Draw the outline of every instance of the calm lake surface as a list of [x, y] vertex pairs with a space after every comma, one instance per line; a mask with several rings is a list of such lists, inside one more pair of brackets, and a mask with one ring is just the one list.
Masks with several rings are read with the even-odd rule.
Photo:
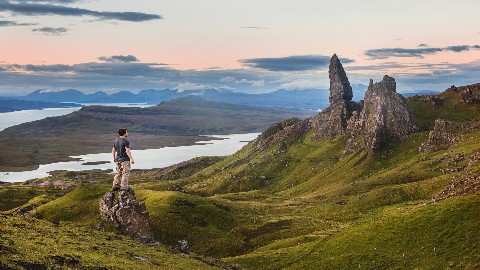
[[[158, 149], [136, 150], [132, 150], [136, 163], [132, 165], [132, 169], [145, 169], [160, 168], [168, 166], [200, 156], [223, 156], [233, 154], [249, 142], [257, 137], [260, 133], [249, 133], [251, 134], [210, 135], [220, 140], [204, 141], [200, 141], [193, 145], [189, 146], [167, 147]], [[0, 172], [0, 181], [7, 182], [20, 182], [32, 179], [50, 176], [49, 172], [59, 170], [78, 171], [99, 169], [104, 170], [113, 170], [115, 166], [111, 159], [111, 153], [102, 153], [100, 154], [90, 154], [78, 156], [71, 156], [79, 161], [62, 162], [42, 165], [36, 170], [19, 172]], [[0, 131], [12, 126], [24, 123], [43, 119], [49, 117], [65, 115], [81, 109], [81, 107], [74, 107], [70, 108], [51, 108], [39, 110], [27, 110], [4, 113], [0, 113]], [[106, 104], [81, 104], [84, 105], [96, 105], [126, 107], [144, 107], [155, 106], [147, 104], [108, 103]]]
[[4, 113], [0, 113], [0, 131], [12, 126], [17, 125], [24, 123], [43, 119], [49, 117], [57, 116], [66, 115], [78, 110], [82, 107], [73, 107], [71, 108], [51, 108], [40, 110], [26, 110], [11, 112]]
[[[132, 165], [132, 169], [147, 169], [160, 168], [168, 166], [200, 156], [223, 156], [232, 154], [239, 150], [249, 142], [255, 139], [261, 133], [251, 133], [247, 134], [211, 135], [208, 137], [214, 137], [220, 140], [200, 141], [193, 145], [189, 146], [167, 147], [158, 149], [136, 150], [131, 151], [136, 163]], [[0, 172], [0, 181], [7, 182], [20, 182], [32, 179], [50, 176], [49, 172], [59, 170], [78, 171], [98, 169], [105, 170], [114, 170], [115, 165], [112, 161], [111, 153], [102, 153], [100, 154], [90, 154], [71, 157], [79, 159], [78, 161], [60, 162], [45, 165], [41, 165], [37, 170], [18, 172]]]

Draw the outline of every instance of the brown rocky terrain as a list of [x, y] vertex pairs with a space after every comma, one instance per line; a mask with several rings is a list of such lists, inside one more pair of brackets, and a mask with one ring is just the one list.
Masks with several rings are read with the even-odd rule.
[[435, 125], [433, 130], [429, 132], [428, 140], [422, 144], [419, 150], [421, 152], [432, 152], [444, 149], [457, 142], [463, 139], [463, 136], [459, 132], [463, 129], [460, 125], [453, 122], [438, 118], [435, 122]]
[[469, 85], [458, 87], [452, 86], [448, 89], [445, 91], [456, 92], [454, 93], [459, 93], [461, 100], [462, 101], [466, 103], [476, 104], [480, 104], [480, 83], [476, 83], [478, 84]]
[[124, 234], [140, 240], [143, 242], [149, 242], [153, 240], [153, 237], [151, 229], [151, 221], [145, 203], [137, 201], [133, 189], [127, 189], [129, 190], [116, 192], [112, 191], [108, 191], [99, 201], [100, 215], [102, 219], [113, 224], [117, 228]]

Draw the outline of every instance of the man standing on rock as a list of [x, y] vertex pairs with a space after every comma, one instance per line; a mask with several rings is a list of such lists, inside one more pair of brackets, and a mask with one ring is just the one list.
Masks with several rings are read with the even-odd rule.
[[112, 190], [115, 191], [120, 189], [123, 190], [128, 190], [128, 180], [130, 172], [131, 164], [135, 163], [130, 150], [129, 141], [125, 138], [129, 136], [126, 128], [119, 128], [118, 133], [119, 137], [114, 141], [112, 151], [113, 159], [116, 164], [116, 172], [114, 178]]

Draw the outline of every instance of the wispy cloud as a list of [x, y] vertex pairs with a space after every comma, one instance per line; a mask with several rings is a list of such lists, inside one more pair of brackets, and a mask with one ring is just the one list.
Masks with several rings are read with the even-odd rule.
[[38, 25], [34, 23], [21, 23], [14, 21], [10, 21], [0, 20], [0, 27], [13, 26], [29, 26]]
[[[328, 75], [326, 67], [320, 73], [316, 70], [299, 72], [273, 72], [269, 70], [255, 69], [182, 70], [173, 68], [169, 65], [161, 63], [144, 63], [139, 61], [123, 62], [119, 61], [99, 62], [83, 63], [68, 65], [31, 65], [0, 63], [0, 92], [7, 91], [30, 92], [39, 88], [54, 90], [73, 88], [89, 92], [107, 89], [132, 90], [153, 89], [174, 89], [181, 91], [196, 89], [227, 89], [249, 93], [262, 93], [269, 92], [279, 89], [328, 89]], [[442, 90], [453, 84], [462, 85], [476, 83], [480, 77], [480, 61], [462, 64], [442, 63], [404, 63], [388, 62], [370, 66], [359, 66], [349, 65], [345, 67], [351, 83], [368, 84], [369, 78], [381, 78], [385, 73], [395, 77], [399, 85], [399, 91], [420, 89], [431, 90]], [[138, 58], [127, 55], [113, 55], [105, 58], [134, 60]]]
[[352, 66], [348, 67], [348, 71], [367, 71], [386, 70], [384, 71], [391, 70], [401, 70], [406, 71], [411, 70], [415, 70], [418, 72], [420, 70], [445, 69], [451, 69], [451, 64], [447, 63], [432, 64], [426, 63], [408, 63], [388, 62], [372, 65], [368, 65]]
[[479, 49], [480, 47], [479, 45], [460, 45], [444, 47], [429, 47], [425, 44], [420, 44], [418, 48], [389, 48], [373, 49], [365, 51], [365, 54], [373, 59], [385, 59], [393, 57], [413, 57], [422, 58], [426, 55], [430, 55], [438, 53], [447, 51], [452, 52], [459, 52], [468, 51], [474, 49]]
[[138, 58], [132, 55], [125, 55], [127, 56], [121, 55], [113, 55], [115, 56], [105, 57], [107, 56], [102, 56], [98, 58], [99, 60], [107, 62], [113, 62], [111, 63], [118, 62], [126, 62], [124, 63], [133, 62], [138, 62], [139, 60]]
[[15, 64], [2, 66], [11, 72], [22, 73], [28, 73], [33, 72], [41, 74], [44, 73], [56, 73], [60, 75], [63, 73], [76, 74], [80, 76], [83, 76], [87, 74], [95, 74], [99, 76], [118, 76], [133, 77], [138, 76], [149, 77], [178, 76], [179, 71], [163, 67], [166, 64], [156, 63], [140, 63], [118, 62], [97, 63], [94, 62], [90, 63], [83, 63], [71, 65], [55, 64], [57, 65], [32, 65], [34, 64], [23, 65]]
[[[303, 71], [320, 69], [328, 66], [330, 61], [330, 56], [314, 55], [304, 55], [302, 56], [292, 56], [276, 58], [256, 58], [239, 60], [239, 62], [246, 66], [263, 69], [271, 71]], [[350, 63], [354, 61], [350, 59], [344, 58], [341, 59], [342, 63]]]
[[28, 72], [43, 72], [58, 73], [71, 72], [75, 70], [73, 66], [67, 65], [58, 64], [56, 65], [34, 65], [31, 64], [27, 65], [12, 65], [11, 68], [12, 71], [19, 71], [24, 70]]
[[149, 14], [137, 12], [103, 12], [79, 8], [58, 5], [31, 3], [15, 3], [9, 2], [2, 0], [4, 1], [0, 1], [0, 11], [6, 11], [16, 15], [27, 15], [31, 16], [48, 15], [71, 16], [91, 16], [103, 20], [115, 20], [137, 22], [147, 21], [151, 20], [162, 19], [162, 16], [155, 14]]
[[31, 30], [34, 32], [39, 32], [46, 35], [57, 36], [63, 35], [64, 34], [68, 31], [67, 29], [63, 27], [57, 28], [48, 27], [45, 27], [41, 28], [36, 28]]
[[308, 89], [320, 89], [326, 86], [324, 80], [312, 79], [297, 79], [299, 80], [295, 80], [281, 84], [279, 88], [289, 90]]
[[426, 89], [443, 90], [451, 85], [455, 85], [459, 86], [477, 83], [480, 76], [480, 61], [476, 61], [472, 62], [459, 64], [451, 64], [442, 69], [435, 69], [429, 72], [414, 74], [397, 74], [398, 79], [403, 85], [416, 87], [418, 89]]
[[213, 87], [206, 85], [201, 85], [189, 82], [185, 82], [183, 83], [179, 83], [176, 87], [175, 85], [174, 90], [177, 90], [178, 92], [182, 92], [186, 90], [199, 90], [212, 89]]
[[236, 78], [232, 76], [227, 76], [225, 77], [220, 79], [219, 81], [221, 82], [228, 83], [235, 82], [236, 80]]
[[475, 48], [479, 46], [458, 45], [456, 46], [450, 46], [445, 48], [446, 51], [450, 51], [457, 52], [467, 51]]
[[237, 84], [249, 84], [253, 86], [263, 86], [265, 85], [265, 81], [263, 80], [254, 80], [242, 79], [240, 80], [235, 80], [234, 83]]
[[47, 3], [64, 4], [69, 4], [79, 2], [85, 1], [83, 0], [15, 0], [11, 2], [24, 3]]
[[270, 28], [261, 27], [257, 26], [243, 26], [239, 28], [247, 29], [251, 29], [262, 30], [266, 30]]
[[129, 90], [154, 89], [163, 89], [167, 88], [182, 91], [189, 89], [214, 89], [233, 90], [253, 93], [274, 91], [277, 84], [267, 85], [270, 81], [278, 81], [281, 76], [267, 72], [260, 72], [256, 70], [238, 69], [224, 70], [178, 70], [161, 63], [125, 62], [93, 62], [91, 63], [82, 63], [71, 65], [38, 65], [0, 64], [0, 71], [2, 79], [0, 83], [0, 91], [10, 91], [14, 89], [19, 92], [28, 92], [40, 88], [57, 90], [59, 89], [74, 88], [87, 91], [96, 91], [110, 88]]

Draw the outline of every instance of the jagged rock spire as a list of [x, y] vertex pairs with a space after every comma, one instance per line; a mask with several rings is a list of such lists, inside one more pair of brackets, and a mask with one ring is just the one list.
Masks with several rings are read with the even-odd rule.
[[329, 69], [330, 89], [330, 95], [329, 100], [332, 105], [339, 101], [351, 101], [353, 96], [352, 88], [349, 82], [345, 72], [341, 63], [336, 54], [331, 57]]
[[385, 75], [381, 82], [375, 83], [371, 80], [367, 91], [365, 95], [364, 105], [363, 109], [359, 115], [351, 118], [349, 121], [349, 129], [351, 137], [347, 143], [346, 154], [362, 149], [370, 151], [380, 148], [387, 138], [401, 139], [418, 130], [416, 123], [404, 97], [396, 92], [396, 83], [394, 78]]

